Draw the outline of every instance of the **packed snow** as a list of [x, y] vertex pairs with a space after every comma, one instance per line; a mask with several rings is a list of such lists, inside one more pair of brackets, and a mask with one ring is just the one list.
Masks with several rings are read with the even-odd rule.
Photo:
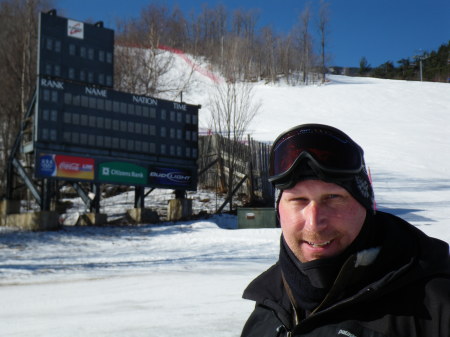
[[[199, 220], [129, 226], [79, 227], [70, 225], [74, 216], [84, 209], [76, 199], [74, 206], [63, 218], [65, 225], [62, 230], [51, 232], [25, 232], [12, 228], [0, 227], [0, 327], [1, 335], [18, 337], [107, 336], [237, 337], [254, 304], [241, 299], [242, 291], [251, 280], [277, 260], [280, 229], [238, 229], [236, 217], [228, 214], [214, 215]], [[330, 76], [326, 85], [298, 86], [255, 84], [255, 99], [262, 102], [261, 111], [249, 128], [252, 138], [263, 141], [272, 141], [282, 131], [298, 124], [316, 122], [336, 126], [351, 135], [365, 150], [367, 164], [371, 171], [378, 208], [401, 216], [428, 234], [450, 242], [450, 130], [450, 84], [411, 82], [338, 76]], [[208, 126], [208, 94], [215, 82], [197, 72], [195, 86], [183, 95], [187, 103], [201, 104], [200, 120], [204, 128]], [[114, 217], [133, 205], [133, 193], [129, 192], [102, 201], [102, 212]], [[194, 211], [206, 210], [212, 213], [224, 201], [205, 190], [189, 196], [194, 199]], [[172, 196], [171, 191], [155, 190], [146, 200], [147, 207], [163, 207]], [[174, 70], [187, 66], [180, 57]]]

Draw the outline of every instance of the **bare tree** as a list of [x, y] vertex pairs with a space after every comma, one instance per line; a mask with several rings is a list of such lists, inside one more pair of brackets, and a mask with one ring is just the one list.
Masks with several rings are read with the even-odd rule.
[[253, 10], [244, 11], [240, 9], [233, 12], [232, 20], [231, 33], [233, 39], [238, 39], [240, 42], [240, 48], [239, 52], [241, 61], [240, 64], [243, 75], [245, 80], [251, 80], [255, 78], [259, 75], [255, 60], [256, 48], [256, 26], [258, 18], [258, 11]]
[[197, 35], [198, 51], [212, 62], [216, 64], [220, 64], [221, 52], [221, 44], [227, 33], [227, 21], [228, 17], [226, 9], [222, 4], [214, 8], [210, 8], [205, 4], [195, 23], [195, 28]]
[[[151, 5], [142, 11], [140, 19], [122, 22], [118, 23], [118, 35], [115, 53], [116, 89], [143, 95], [148, 95], [170, 99], [174, 99], [183, 91], [189, 88], [193, 71], [193, 67], [176, 78], [169, 77], [175, 61], [174, 50], [162, 43], [163, 39], [174, 41], [174, 31], [168, 37], [165, 25], [170, 20], [167, 8], [161, 6]], [[178, 27], [172, 27], [175, 31]]]
[[37, 0], [6, 0], [0, 2], [0, 78], [2, 78], [2, 89], [0, 93], [0, 132], [1, 168], [2, 172], [15, 138], [17, 136], [22, 119], [34, 92], [36, 85], [36, 67], [38, 19], [39, 12], [50, 9], [51, 1]]
[[311, 7], [308, 3], [305, 8], [299, 17], [298, 25], [294, 29], [294, 33], [297, 37], [297, 47], [299, 52], [300, 58], [300, 69], [302, 73], [302, 81], [304, 84], [308, 84], [308, 77], [313, 59], [312, 37], [309, 31], [309, 29], [311, 18]]
[[118, 36], [118, 44], [123, 46], [116, 49], [115, 53], [116, 79], [118, 89], [144, 95], [158, 95], [161, 86], [159, 82], [162, 75], [169, 71], [172, 61], [170, 58], [163, 60], [158, 60], [158, 55], [162, 53], [158, 48], [162, 39], [167, 13], [167, 8], [151, 4], [142, 10], [140, 16], [139, 20], [126, 22], [121, 25]]
[[175, 7], [170, 16], [167, 23], [166, 28], [165, 39], [163, 43], [174, 48], [177, 48], [182, 50], [186, 50], [188, 45], [189, 34], [188, 27], [188, 23], [183, 14], [180, 8]]
[[277, 78], [276, 57], [276, 50], [277, 38], [273, 30], [269, 27], [264, 27], [262, 31], [261, 42], [261, 48], [260, 49], [261, 69], [260, 73], [262, 77], [272, 82], [275, 82]]
[[291, 76], [293, 71], [296, 67], [295, 61], [295, 57], [293, 45], [293, 40], [291, 35], [289, 35], [279, 40], [278, 47], [279, 52], [278, 53], [280, 59], [279, 62], [280, 71], [285, 77], [287, 82], [290, 83], [292, 82]]
[[326, 50], [325, 48], [327, 43], [329, 31], [329, 4], [322, 0], [321, 0], [320, 5], [318, 23], [318, 28], [320, 36], [321, 71], [322, 75], [322, 83], [326, 82], [325, 81], [326, 71]]
[[242, 142], [247, 131], [250, 123], [258, 112], [260, 108], [260, 102], [254, 100], [253, 89], [253, 85], [247, 82], [227, 81], [228, 82], [216, 84], [213, 94], [210, 96], [209, 105], [211, 112], [211, 119], [212, 129], [218, 134], [222, 136], [219, 145], [219, 155], [228, 171], [226, 175], [226, 188], [231, 211], [232, 207], [232, 193], [235, 180], [236, 180], [237, 166], [242, 164], [243, 159], [238, 157], [238, 148], [242, 146]]

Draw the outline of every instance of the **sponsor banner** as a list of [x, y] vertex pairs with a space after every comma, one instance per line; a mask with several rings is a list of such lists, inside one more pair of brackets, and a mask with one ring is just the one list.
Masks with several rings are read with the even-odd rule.
[[143, 185], [147, 184], [147, 178], [148, 172], [146, 168], [133, 164], [129, 163], [119, 162], [104, 162], [99, 165], [98, 172], [98, 179], [101, 181], [113, 182], [126, 184], [137, 185]]
[[149, 167], [149, 184], [153, 185], [167, 185], [177, 187], [190, 187], [193, 181], [191, 171], [186, 169], [173, 168], [153, 167]]
[[90, 158], [61, 155], [51, 154], [39, 154], [37, 172], [39, 176], [48, 177], [93, 180], [95, 171], [94, 169], [95, 165], [94, 159]]
[[80, 39], [84, 39], [84, 23], [82, 22], [77, 21], [68, 19], [67, 24], [67, 35], [70, 37], [78, 38]]
[[38, 157], [37, 170], [37, 175], [47, 177], [56, 177], [57, 173], [55, 155], [47, 154], [42, 154]]

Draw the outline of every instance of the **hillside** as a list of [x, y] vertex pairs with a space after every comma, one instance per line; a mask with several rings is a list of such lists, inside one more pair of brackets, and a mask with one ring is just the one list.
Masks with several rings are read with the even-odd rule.
[[[262, 105], [260, 113], [249, 127], [249, 133], [253, 138], [263, 141], [273, 141], [279, 133], [298, 124], [315, 122], [332, 125], [341, 129], [353, 137], [365, 150], [366, 163], [371, 171], [378, 204], [380, 208], [394, 208], [398, 205], [414, 205], [426, 219], [430, 213], [444, 221], [448, 212], [441, 213], [449, 198], [450, 181], [447, 176], [450, 171], [450, 132], [447, 127], [450, 123], [450, 85], [443, 83], [420, 82], [351, 77], [332, 75], [326, 85], [294, 87], [282, 84], [276, 85], [255, 84], [255, 99], [261, 101]], [[198, 79], [196, 90], [184, 96], [191, 103], [201, 104], [200, 123], [206, 128], [209, 121], [208, 97], [213, 81], [197, 73]], [[430, 204], [439, 207], [439, 212], [430, 211]], [[428, 192], [432, 192], [431, 196], [423, 196]]]

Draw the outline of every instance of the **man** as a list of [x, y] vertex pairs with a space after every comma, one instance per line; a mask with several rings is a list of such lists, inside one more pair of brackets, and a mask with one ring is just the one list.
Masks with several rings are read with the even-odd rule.
[[304, 124], [285, 132], [276, 139], [271, 150], [269, 179], [280, 193], [277, 199], [277, 211], [282, 231], [279, 260], [275, 265], [251, 282], [242, 296], [257, 302], [242, 332], [242, 337], [296, 336], [403, 337], [450, 337], [450, 271], [449, 248], [447, 243], [427, 236], [413, 226], [396, 216], [375, 210], [373, 192], [365, 166], [362, 149], [345, 133], [332, 127], [318, 124]]

